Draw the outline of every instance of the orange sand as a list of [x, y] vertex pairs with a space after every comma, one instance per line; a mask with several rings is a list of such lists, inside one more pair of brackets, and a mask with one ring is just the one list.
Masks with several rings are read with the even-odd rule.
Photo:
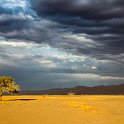
[[79, 96], [73, 95], [75, 96], [3, 96], [3, 101], [0, 101], [0, 124], [124, 124], [124, 96]]

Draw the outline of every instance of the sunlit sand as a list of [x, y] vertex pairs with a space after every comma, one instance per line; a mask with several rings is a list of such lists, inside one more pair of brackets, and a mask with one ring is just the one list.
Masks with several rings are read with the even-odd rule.
[[0, 124], [124, 124], [124, 104], [123, 106], [124, 100], [124, 96], [75, 96], [77, 95], [71, 96], [49, 96], [45, 95], [47, 96], [3, 96], [3, 101], [0, 101]]

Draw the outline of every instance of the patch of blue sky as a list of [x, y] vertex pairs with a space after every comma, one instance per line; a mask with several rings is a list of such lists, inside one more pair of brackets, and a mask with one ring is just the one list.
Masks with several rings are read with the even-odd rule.
[[8, 13], [17, 15], [21, 13], [22, 14], [26, 14], [30, 15], [34, 17], [37, 17], [36, 12], [31, 9], [31, 5], [29, 1], [30, 0], [1, 0], [0, 3], [0, 8], [1, 8], [8, 12]]

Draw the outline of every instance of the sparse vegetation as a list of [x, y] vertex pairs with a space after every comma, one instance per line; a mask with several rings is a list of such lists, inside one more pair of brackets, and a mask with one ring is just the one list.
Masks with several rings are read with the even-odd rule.
[[67, 94], [70, 96], [77, 95], [74, 93], [76, 92], [71, 92]]
[[19, 92], [20, 86], [16, 84], [15, 80], [13, 80], [15, 79], [9, 76], [0, 76], [0, 100], [2, 100], [3, 91], [4, 92], [5, 92], [13, 94], [17, 94]]

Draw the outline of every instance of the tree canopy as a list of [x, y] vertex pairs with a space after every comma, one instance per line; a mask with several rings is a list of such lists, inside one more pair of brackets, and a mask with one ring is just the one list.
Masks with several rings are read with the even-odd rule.
[[10, 76], [0, 76], [0, 96], [2, 97], [3, 92], [12, 93], [10, 94], [15, 94], [19, 92], [20, 88], [20, 86], [16, 84], [15, 80], [13, 80], [15, 79]]

